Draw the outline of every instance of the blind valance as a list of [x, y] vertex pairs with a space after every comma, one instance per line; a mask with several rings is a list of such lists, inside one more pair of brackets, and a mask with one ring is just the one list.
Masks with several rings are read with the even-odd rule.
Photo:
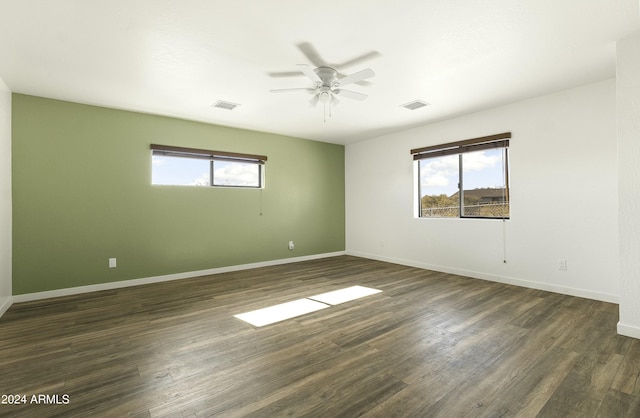
[[151, 144], [150, 147], [152, 151], [153, 155], [158, 155], [209, 160], [230, 161], [263, 164], [267, 161], [267, 156], [231, 152], [200, 149]]
[[509, 146], [509, 140], [511, 137], [511, 132], [499, 134], [442, 144], [414, 149], [410, 150], [414, 160], [426, 159], [427, 158], [458, 154], [495, 148], [505, 148]]

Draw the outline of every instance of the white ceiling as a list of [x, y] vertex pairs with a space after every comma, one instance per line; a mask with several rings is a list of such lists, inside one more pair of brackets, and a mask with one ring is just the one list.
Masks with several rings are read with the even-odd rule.
[[[322, 1], [271, 0], [0, 0], [0, 78], [15, 92], [181, 118], [343, 144], [615, 76], [615, 41], [640, 28], [638, 0], [326, 0]], [[311, 87], [311, 81], [303, 75], [276, 78], [269, 73], [296, 71], [296, 64], [312, 64], [299, 45], [308, 42], [326, 63], [339, 64], [367, 55], [370, 59], [338, 68], [345, 75], [370, 67], [376, 74], [367, 86], [351, 85], [349, 89], [370, 95], [363, 103], [343, 98], [324, 123], [322, 105], [311, 109], [304, 93], [272, 94], [269, 89]], [[419, 98], [432, 105], [412, 111], [399, 106]], [[241, 106], [231, 111], [211, 107], [218, 99], [237, 103]]]

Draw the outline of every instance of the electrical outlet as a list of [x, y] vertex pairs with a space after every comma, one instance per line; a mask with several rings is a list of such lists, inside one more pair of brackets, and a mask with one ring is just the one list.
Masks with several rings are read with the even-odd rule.
[[290, 250], [294, 250], [294, 243], [293, 241], [289, 241], [288, 245], [288, 249]]
[[558, 259], [558, 269], [561, 270], [567, 270], [567, 260], [565, 259]]
[[109, 258], [109, 260], [108, 264], [109, 268], [116, 268], [117, 266], [116, 258]]

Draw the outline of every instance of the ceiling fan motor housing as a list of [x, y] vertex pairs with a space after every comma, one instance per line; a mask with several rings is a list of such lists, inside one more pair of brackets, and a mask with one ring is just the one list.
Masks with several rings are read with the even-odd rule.
[[332, 68], [328, 67], [318, 67], [313, 70], [318, 76], [322, 81], [321, 86], [330, 88], [334, 86], [334, 85], [338, 83], [338, 74], [336, 70]]

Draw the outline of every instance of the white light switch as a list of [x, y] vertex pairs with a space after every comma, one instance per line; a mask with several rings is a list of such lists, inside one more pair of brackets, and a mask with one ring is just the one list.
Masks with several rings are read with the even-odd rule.
[[109, 264], [108, 262], [109, 268], [115, 268], [117, 267], [116, 258], [109, 258]]

